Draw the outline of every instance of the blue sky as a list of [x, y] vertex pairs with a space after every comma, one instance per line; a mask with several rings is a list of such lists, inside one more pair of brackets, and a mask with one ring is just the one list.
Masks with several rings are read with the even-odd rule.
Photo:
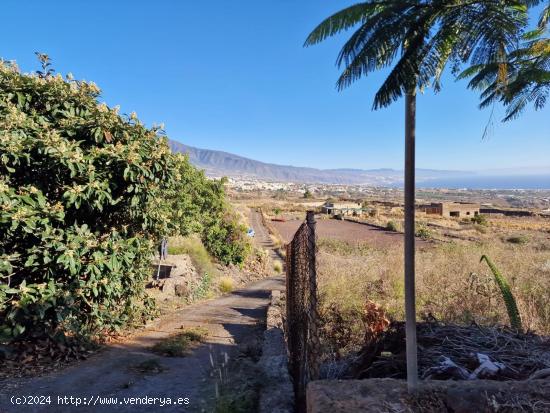
[[[3, 16], [0, 35], [3, 40], [0, 56], [8, 60], [16, 60], [24, 72], [39, 68], [33, 52], [41, 51], [49, 54], [57, 71], [96, 82], [102, 89], [102, 99], [111, 106], [119, 104], [123, 112], [135, 111], [148, 124], [163, 122], [169, 137], [194, 146], [223, 150], [268, 162], [325, 168], [403, 168], [403, 102], [399, 101], [387, 109], [371, 112], [373, 94], [383, 79], [383, 73], [372, 75], [339, 94], [334, 86], [339, 72], [333, 63], [345, 37], [340, 37], [311, 48], [302, 48], [306, 35], [324, 18], [352, 1], [284, 0], [193, 1], [187, 0], [127, 1], [41, 1], [3, 0], [2, 5]], [[417, 100], [417, 166], [425, 168], [473, 170], [550, 166], [550, 106], [539, 112], [528, 111], [518, 120], [504, 125], [498, 121], [503, 115], [503, 108], [495, 107], [496, 121], [489, 138], [482, 140], [482, 133], [491, 112], [477, 110], [477, 95], [466, 89], [466, 82], [456, 82], [449, 76], [438, 96], [429, 90]]]

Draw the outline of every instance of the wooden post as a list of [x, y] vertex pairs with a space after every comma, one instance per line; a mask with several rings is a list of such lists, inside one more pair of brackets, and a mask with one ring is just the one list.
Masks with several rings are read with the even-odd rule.
[[407, 372], [407, 382], [409, 393], [416, 392], [418, 384], [416, 321], [415, 286], [415, 125], [416, 99], [415, 90], [406, 94], [405, 103], [405, 169], [404, 192], [405, 197], [404, 216], [405, 225], [404, 256], [405, 300], [406, 328], [406, 350]]

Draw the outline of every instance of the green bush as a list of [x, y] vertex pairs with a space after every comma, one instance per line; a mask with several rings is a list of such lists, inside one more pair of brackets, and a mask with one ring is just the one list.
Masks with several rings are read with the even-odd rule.
[[[46, 55], [40, 55], [44, 70], [31, 75], [21, 74], [15, 65], [0, 62], [0, 343], [31, 335], [95, 335], [116, 331], [128, 325], [140, 324], [154, 313], [152, 300], [147, 297], [144, 287], [150, 272], [150, 259], [160, 238], [164, 236], [198, 234], [207, 248], [222, 263], [241, 263], [249, 250], [244, 230], [228, 212], [222, 180], [212, 181], [191, 165], [186, 157], [172, 154], [160, 128], [146, 128], [134, 114], [126, 116], [98, 101], [100, 91], [94, 83], [53, 75]], [[210, 281], [209, 275], [204, 277], [204, 288]]]
[[251, 249], [251, 245], [246, 235], [246, 227], [240, 223], [238, 217], [230, 211], [226, 211], [224, 215], [219, 219], [213, 220], [206, 225], [202, 235], [202, 242], [210, 253], [221, 262], [226, 265], [231, 263], [238, 264], [243, 264]]
[[173, 160], [166, 142], [157, 129], [147, 129], [133, 116], [120, 116], [117, 109], [98, 103], [99, 90], [95, 84], [52, 75], [50, 71], [37, 75], [21, 75], [13, 64], [0, 63], [0, 340], [5, 341], [23, 335], [63, 332], [86, 333], [117, 330], [122, 326], [141, 321], [151, 314], [152, 304], [145, 296], [144, 288], [154, 241], [169, 230], [169, 221], [164, 208], [158, 207], [164, 190], [173, 183]]
[[486, 226], [488, 225], [488, 222], [486, 216], [481, 214], [478, 214], [471, 218], [471, 222], [472, 222], [479, 225]]
[[432, 233], [431, 232], [426, 226], [422, 224], [418, 224], [415, 232], [415, 236], [424, 239], [428, 239], [432, 237]]
[[211, 225], [221, 219], [228, 207], [225, 201], [224, 180], [211, 180], [206, 177], [203, 171], [199, 170], [190, 164], [188, 157], [181, 154], [174, 154], [174, 170], [175, 180], [164, 195], [164, 207], [171, 223], [173, 224], [170, 235], [179, 235], [186, 236], [194, 233], [201, 234], [207, 226]]

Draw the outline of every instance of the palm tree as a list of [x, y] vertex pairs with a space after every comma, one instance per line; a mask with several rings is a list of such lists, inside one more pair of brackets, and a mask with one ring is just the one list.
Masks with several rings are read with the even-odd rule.
[[503, 74], [498, 65], [493, 62], [475, 65], [462, 72], [459, 78], [472, 77], [469, 83], [468, 88], [481, 90], [481, 98], [480, 109], [499, 101], [507, 108], [504, 122], [517, 118], [531, 102], [535, 110], [540, 110], [545, 106], [547, 99], [550, 94], [550, 38], [542, 36], [546, 33], [550, 15], [550, 1], [543, 9], [536, 29], [525, 34], [522, 45], [508, 54], [506, 58], [506, 70]]
[[404, 244], [407, 377], [409, 390], [414, 391], [417, 386], [417, 369], [414, 246], [415, 218], [415, 144], [416, 92], [432, 86], [436, 92], [441, 88], [441, 75], [450, 61], [455, 67], [466, 60], [478, 64], [496, 61], [517, 42], [518, 36], [527, 19], [525, 3], [518, 0], [369, 0], [349, 7], [331, 16], [318, 25], [306, 39], [305, 46], [317, 44], [327, 38], [357, 26], [355, 31], [343, 46], [337, 58], [337, 66], [344, 68], [337, 82], [337, 89], [341, 90], [372, 71], [391, 67], [388, 76], [375, 95], [373, 109], [385, 108], [405, 94], [405, 176], [404, 182], [405, 204], [405, 240]]

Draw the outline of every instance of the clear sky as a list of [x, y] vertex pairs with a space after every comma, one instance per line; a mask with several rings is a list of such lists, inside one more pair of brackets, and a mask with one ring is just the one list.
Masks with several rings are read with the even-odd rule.
[[[338, 73], [334, 63], [345, 36], [308, 49], [301, 47], [307, 35], [324, 17], [354, 2], [339, 0], [328, 1], [312, 0], [212, 0], [207, 2], [186, 0], [123, 0], [65, 1], [3, 0], [0, 57], [17, 61], [24, 72], [38, 69], [34, 51], [50, 54], [55, 69], [62, 73], [72, 72], [76, 78], [94, 80], [102, 89], [102, 99], [111, 106], [119, 104], [123, 112], [135, 111], [148, 124], [163, 122], [170, 137], [190, 145], [227, 151], [267, 162], [324, 168], [402, 168], [403, 150], [403, 102], [399, 101], [387, 109], [371, 112], [373, 95], [383, 79], [383, 73], [371, 75], [340, 94], [334, 88]], [[550, 166], [550, 105], [540, 112], [529, 110], [517, 121], [501, 125], [502, 108], [494, 108], [497, 120], [488, 139], [482, 140], [482, 133], [491, 112], [477, 110], [477, 94], [466, 90], [466, 82], [456, 82], [449, 76], [438, 96], [429, 91], [418, 97], [417, 166], [425, 168], [473, 170], [542, 166]]]

